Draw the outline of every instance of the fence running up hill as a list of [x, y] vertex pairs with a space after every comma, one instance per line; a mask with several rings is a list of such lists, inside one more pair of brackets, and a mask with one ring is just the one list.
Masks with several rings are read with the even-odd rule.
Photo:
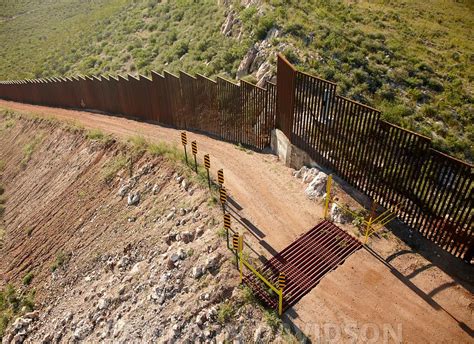
[[338, 95], [334, 83], [297, 71], [280, 55], [278, 61], [277, 84], [267, 82], [264, 89], [241, 80], [240, 85], [220, 78], [214, 81], [201, 75], [195, 77], [182, 72], [178, 76], [165, 72], [161, 75], [153, 72], [151, 77], [117, 76], [54, 78], [0, 82], [0, 98], [50, 106], [91, 109], [143, 119], [182, 129], [202, 131], [228, 141], [259, 149], [267, 147], [270, 143], [271, 130], [277, 128], [283, 131], [293, 144], [304, 150], [318, 163], [332, 170], [348, 182], [386, 208], [399, 204], [403, 206], [397, 214], [401, 220], [455, 256], [470, 260], [474, 252], [473, 213], [473, 166], [434, 150], [430, 139], [381, 120], [379, 111]]
[[402, 207], [398, 212], [398, 217], [407, 224], [454, 255], [470, 260], [474, 249], [472, 221], [473, 209], [473, 181], [472, 166], [433, 149], [430, 139], [398, 127], [380, 119], [379, 111], [336, 94], [336, 84], [295, 70], [283, 57], [278, 60], [277, 109], [276, 126], [284, 132], [291, 142], [308, 153], [318, 163], [330, 169], [385, 208], [397, 205]]

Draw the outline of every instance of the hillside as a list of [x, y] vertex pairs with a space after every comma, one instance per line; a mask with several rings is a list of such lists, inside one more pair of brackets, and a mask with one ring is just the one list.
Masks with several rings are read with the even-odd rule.
[[[131, 137], [128, 142], [121, 142], [97, 130], [87, 131], [76, 124], [2, 111], [0, 115], [1, 144], [0, 158], [4, 165], [0, 180], [5, 190], [5, 230], [0, 248], [0, 341], [4, 337], [3, 343], [74, 342], [127, 342], [139, 339], [146, 342], [203, 342], [236, 338], [248, 343], [255, 338], [265, 341], [274, 340], [286, 343], [292, 338], [285, 334], [277, 315], [261, 307], [247, 288], [236, 288], [239, 281], [232, 254], [226, 247], [221, 221], [222, 213], [207, 188], [207, 181], [201, 179], [181, 162], [182, 154], [166, 144], [151, 144], [139, 136]], [[138, 194], [140, 200], [131, 202], [129, 198]]]
[[246, 77], [250, 80], [272, 77], [275, 66], [275, 52], [281, 51], [300, 69], [337, 82], [342, 94], [382, 110], [386, 119], [433, 138], [437, 148], [472, 162], [474, 156], [473, 95], [473, 42], [474, 6], [470, 1], [360, 1], [328, 1], [320, 0], [291, 2], [278, 0], [264, 1], [178, 1], [174, 2], [107, 0], [88, 2], [70, 0], [65, 2], [46, 1], [39, 3], [30, 1], [8, 2], [1, 5], [2, 21], [0, 28], [0, 38], [5, 47], [0, 53], [0, 79], [29, 78], [57, 75], [116, 73], [147, 73], [151, 70], [177, 72], [180, 68], [191, 73], [197, 72], [210, 76], [219, 75]]

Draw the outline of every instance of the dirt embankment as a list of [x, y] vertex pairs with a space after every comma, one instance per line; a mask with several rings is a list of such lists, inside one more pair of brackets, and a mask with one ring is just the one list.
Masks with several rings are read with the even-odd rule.
[[177, 155], [173, 149], [165, 146], [153, 146], [155, 155], [142, 151], [148, 144], [138, 137], [127, 147], [98, 132], [86, 132], [79, 128], [52, 120], [21, 118], [17, 116], [1, 116], [0, 159], [4, 167], [1, 178], [6, 198], [5, 233], [0, 251], [0, 290], [9, 282], [22, 294], [34, 288], [36, 292], [36, 306], [39, 311], [18, 320], [5, 331], [4, 341], [27, 342], [65, 342], [72, 340], [115, 342], [142, 341], [204, 342], [240, 338], [247, 342], [255, 338], [287, 340], [279, 328], [280, 322], [274, 315], [260, 308], [245, 289], [234, 288], [238, 283], [238, 272], [232, 265], [232, 255], [226, 250], [221, 230], [221, 212], [207, 189], [190, 170], [175, 159]]

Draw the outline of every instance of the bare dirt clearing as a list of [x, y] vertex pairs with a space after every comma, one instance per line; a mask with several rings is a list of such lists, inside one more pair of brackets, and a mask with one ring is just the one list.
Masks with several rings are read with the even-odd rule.
[[[474, 302], [472, 294], [472, 267], [456, 261], [447, 265], [441, 264], [443, 259], [452, 262], [449, 257], [437, 252], [423, 252], [432, 262], [409, 248], [392, 235], [381, 238], [374, 238], [370, 243], [384, 258], [388, 258], [405, 279], [405, 283], [393, 275], [385, 265], [363, 250], [355, 254], [343, 265], [331, 273], [309, 294], [287, 314], [288, 318], [312, 338], [317, 340], [317, 334], [312, 330], [317, 324], [355, 322], [360, 326], [369, 322], [382, 329], [384, 324], [402, 325], [404, 342], [470, 342], [474, 323], [473, 316]], [[234, 200], [238, 203], [239, 215], [253, 225], [253, 242], [262, 244], [261, 252], [267, 255], [273, 250], [279, 251], [322, 219], [322, 205], [305, 198], [301, 184], [291, 174], [292, 170], [284, 166], [272, 155], [242, 150], [233, 145], [198, 134], [190, 133], [188, 140], [197, 139], [200, 158], [205, 153], [210, 153], [213, 176], [218, 168], [224, 168], [227, 189]], [[123, 138], [139, 134], [153, 141], [164, 141], [179, 144], [179, 130], [172, 129], [122, 118], [79, 111], [51, 108], [0, 101], [0, 107], [26, 113], [77, 122], [88, 128], [96, 128]], [[15, 142], [0, 142], [3, 147]], [[449, 274], [443, 271], [447, 266]]]

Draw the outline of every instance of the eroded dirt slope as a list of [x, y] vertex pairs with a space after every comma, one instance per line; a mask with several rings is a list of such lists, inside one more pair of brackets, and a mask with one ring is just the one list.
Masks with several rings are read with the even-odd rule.
[[[80, 129], [51, 120], [22, 118], [18, 116], [3, 116], [0, 120], [0, 158], [4, 163], [2, 182], [6, 191], [6, 232], [0, 254], [0, 288], [10, 282], [21, 291], [36, 289], [36, 306], [39, 313], [29, 313], [10, 326], [3, 338], [4, 342], [66, 342], [70, 341], [103, 342], [158, 342], [205, 342], [235, 338], [250, 341], [255, 338], [265, 340], [285, 340], [276, 317], [260, 308], [245, 289], [235, 288], [238, 284], [238, 272], [233, 266], [233, 256], [227, 251], [220, 227], [221, 211], [212, 200], [206, 186], [200, 184], [191, 171], [180, 163], [164, 157], [141, 152], [143, 141], [128, 147], [98, 133], [89, 133], [90, 138]], [[27, 287], [21, 284], [26, 274], [33, 276]], [[133, 165], [129, 164], [129, 157], [133, 157]], [[170, 149], [170, 158], [175, 153]]]

